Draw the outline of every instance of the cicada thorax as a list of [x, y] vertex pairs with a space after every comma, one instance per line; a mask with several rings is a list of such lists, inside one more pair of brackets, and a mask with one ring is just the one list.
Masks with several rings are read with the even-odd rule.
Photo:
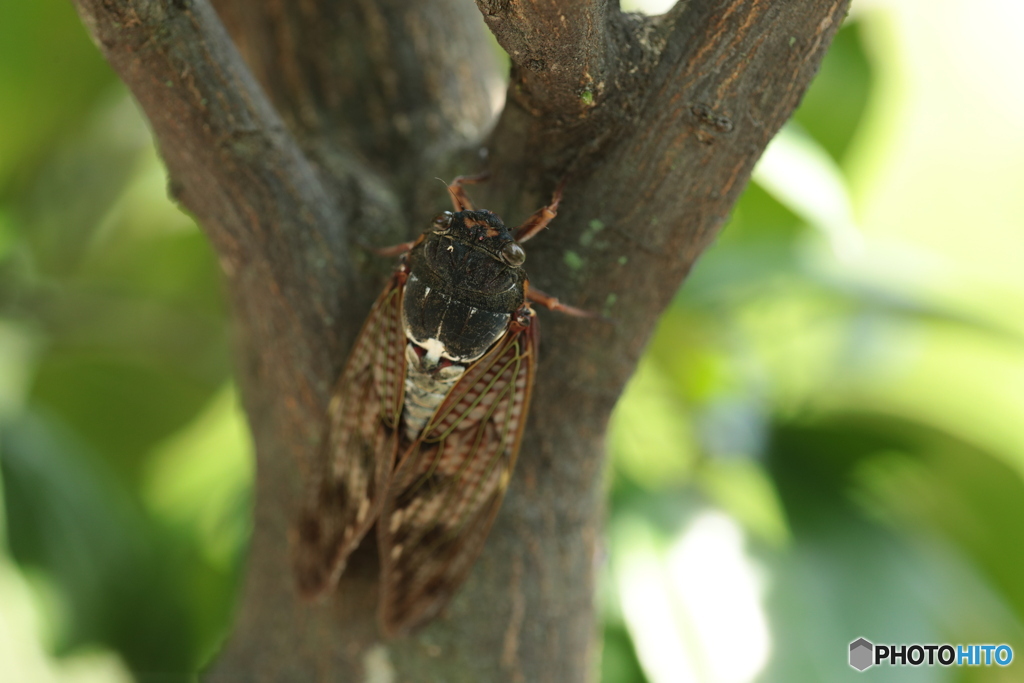
[[408, 342], [406, 353], [405, 404], [403, 412], [403, 424], [406, 440], [413, 441], [470, 364], [480, 358], [502, 337], [525, 302], [526, 274], [522, 267], [524, 254], [500, 219], [490, 211], [462, 211], [445, 215], [408, 255], [402, 307], [403, 326]]

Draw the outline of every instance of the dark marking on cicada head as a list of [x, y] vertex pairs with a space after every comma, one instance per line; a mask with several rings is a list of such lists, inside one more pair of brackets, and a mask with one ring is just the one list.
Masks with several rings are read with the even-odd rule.
[[502, 251], [510, 244], [514, 244], [515, 240], [512, 233], [505, 225], [499, 216], [488, 210], [467, 210], [454, 213], [447, 212], [451, 218], [444, 232], [448, 239], [477, 247], [490, 253], [495, 260], [503, 262]]

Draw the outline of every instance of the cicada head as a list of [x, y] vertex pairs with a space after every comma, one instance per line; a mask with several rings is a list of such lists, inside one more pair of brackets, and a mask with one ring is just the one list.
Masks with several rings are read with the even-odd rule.
[[522, 267], [526, 257], [524, 250], [514, 239], [511, 232], [496, 214], [485, 210], [466, 210], [453, 213], [445, 212], [434, 219], [431, 232], [426, 236], [423, 253], [428, 267], [443, 277], [455, 287], [482, 295], [497, 295], [521, 286], [525, 278], [525, 272]]

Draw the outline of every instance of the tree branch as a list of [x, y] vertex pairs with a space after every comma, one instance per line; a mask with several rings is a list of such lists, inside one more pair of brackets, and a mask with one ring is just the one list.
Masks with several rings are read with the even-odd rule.
[[612, 68], [617, 65], [609, 33], [611, 10], [608, 0], [541, 0], [525, 3], [502, 0], [476, 0], [487, 24], [514, 64], [509, 95], [537, 115], [546, 114], [566, 119], [584, 114], [593, 107], [604, 92]]
[[387, 177], [407, 213], [420, 204], [417, 187], [429, 188], [429, 196], [437, 195], [437, 166], [459, 169], [446, 157], [455, 151], [476, 145], [492, 125], [504, 86], [484, 28], [475, 14], [467, 11], [467, 0], [431, 0], [411, 3], [406, 0], [307, 0], [293, 3], [268, 0], [214, 0], [245, 58], [305, 149], [332, 169], [339, 162], [333, 157], [355, 154], [365, 166]]
[[255, 528], [237, 627], [209, 679], [226, 681], [363, 680], [371, 670], [394, 667], [400, 680], [491, 681], [584, 681], [592, 665], [594, 562], [600, 544], [602, 439], [609, 414], [661, 312], [727, 215], [764, 147], [799, 102], [846, 10], [847, 0], [687, 0], [661, 18], [621, 14], [607, 0], [508, 2], [477, 0], [485, 19], [514, 62], [506, 107], [488, 139], [491, 182], [473, 187], [473, 200], [515, 224], [547, 201], [559, 180], [568, 181], [557, 221], [528, 245], [531, 283], [573, 305], [606, 313], [617, 324], [540, 314], [543, 340], [534, 402], [514, 480], [482, 557], [446, 613], [417, 636], [380, 645], [375, 623], [376, 559], [371, 542], [351, 559], [336, 596], [326, 604], [306, 605], [296, 598], [287, 559], [288, 531], [303, 496], [303, 478], [319, 443], [326, 394], [388, 265], [349, 243], [393, 244], [418, 231], [447, 200], [432, 177], [474, 172], [467, 155], [490, 124], [492, 67], [479, 20], [465, 12], [469, 0], [302, 0], [216, 0], [246, 58], [283, 118], [283, 123], [245, 68], [206, 0], [75, 0], [83, 19], [152, 122], [177, 195], [205, 226], [223, 262], [239, 333], [240, 380], [257, 447]]
[[[225, 274], [231, 279], [254, 267], [270, 269], [280, 298], [297, 312], [304, 312], [311, 295], [322, 301], [347, 299], [353, 295], [353, 275], [348, 265], [348, 246], [343, 237], [347, 219], [243, 63], [206, 0], [164, 2], [77, 0], [79, 14], [108, 60], [130, 88], [149, 119], [170, 176], [169, 191], [199, 219], [216, 248]], [[300, 318], [301, 336], [334, 337], [329, 321], [338, 311], [328, 311]], [[351, 189], [341, 205], [358, 204]]]

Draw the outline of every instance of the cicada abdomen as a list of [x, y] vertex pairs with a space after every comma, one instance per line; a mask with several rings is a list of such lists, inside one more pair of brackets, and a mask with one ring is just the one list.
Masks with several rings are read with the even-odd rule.
[[380, 624], [388, 635], [407, 632], [434, 617], [461, 584], [481, 550], [504, 495], [517, 456], [528, 409], [537, 361], [539, 329], [529, 301], [574, 314], [583, 314], [529, 288], [521, 244], [545, 227], [556, 215], [560, 194], [513, 232], [491, 211], [473, 210], [458, 178], [449, 188], [456, 211], [441, 214], [417, 241], [384, 251], [403, 255], [397, 269], [367, 318], [331, 398], [321, 459], [309, 488], [309, 496], [295, 529], [295, 569], [300, 592], [311, 597], [333, 589], [348, 556], [376, 522], [381, 566]]

